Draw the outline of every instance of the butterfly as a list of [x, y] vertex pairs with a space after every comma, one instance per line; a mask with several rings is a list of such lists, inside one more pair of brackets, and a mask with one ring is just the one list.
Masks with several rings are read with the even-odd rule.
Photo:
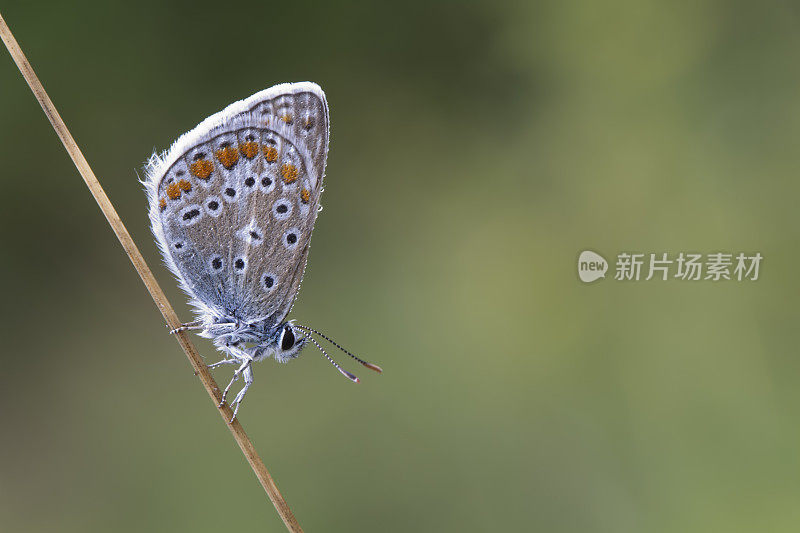
[[192, 305], [197, 320], [182, 325], [178, 330], [197, 330], [200, 336], [211, 339], [225, 359], [208, 366], [237, 365], [232, 378], [222, 395], [222, 406], [233, 383], [242, 375], [244, 384], [231, 403], [234, 419], [253, 380], [253, 363], [272, 357], [281, 363], [294, 359], [309, 341], [344, 375], [356, 383], [360, 380], [335, 362], [312, 335], [324, 338], [366, 367], [381, 373], [381, 368], [359, 358], [318, 331], [286, 319], [293, 306], [305, 272], [312, 232], [319, 210], [329, 142], [329, 113], [325, 94], [316, 83], [302, 82], [274, 86], [226, 107], [178, 138], [166, 152], [152, 155], [146, 166], [144, 184], [149, 203], [149, 217], [154, 235], [165, 262]]

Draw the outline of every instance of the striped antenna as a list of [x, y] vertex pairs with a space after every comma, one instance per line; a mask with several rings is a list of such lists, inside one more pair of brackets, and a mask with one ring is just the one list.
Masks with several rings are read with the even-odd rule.
[[301, 325], [293, 324], [294, 327], [305, 331], [308, 333], [314, 333], [325, 339], [345, 353], [364, 366], [379, 373], [382, 373], [382, 369], [377, 365], [368, 362], [361, 359], [340, 345], [324, 334], [312, 328]]
[[321, 346], [318, 342], [309, 335], [307, 338], [313, 342], [316, 346], [334, 367], [347, 378], [356, 383], [360, 382], [359, 378], [349, 372], [345, 370], [337, 363], [333, 360]]

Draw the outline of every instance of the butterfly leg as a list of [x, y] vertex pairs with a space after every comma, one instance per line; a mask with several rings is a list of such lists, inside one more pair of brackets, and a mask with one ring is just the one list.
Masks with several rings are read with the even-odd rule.
[[209, 369], [213, 369], [219, 366], [227, 364], [238, 364], [239, 362], [238, 360], [234, 359], [223, 359], [223, 360], [207, 365]]
[[[253, 380], [252, 364], [250, 364], [244, 369], [243, 373], [244, 383], [243, 388], [239, 392], [231, 404], [231, 406], [235, 406], [234, 410], [233, 415], [230, 421], [231, 423], [236, 418], [239, 408], [242, 402], [247, 391], [252, 384]], [[251, 363], [253, 361], [248, 361]]]
[[196, 329], [200, 329], [204, 328], [202, 320], [197, 320], [195, 321], [181, 324], [181, 326], [177, 328], [170, 330], [170, 334], [175, 334], [181, 331]]
[[[231, 380], [228, 385], [223, 392], [219, 406], [220, 408], [225, 402], [225, 400], [230, 389], [234, 382], [238, 380], [239, 377], [246, 368], [252, 363], [252, 359], [244, 359], [240, 366], [234, 373]], [[239, 362], [239, 360], [235, 360], [235, 362]]]

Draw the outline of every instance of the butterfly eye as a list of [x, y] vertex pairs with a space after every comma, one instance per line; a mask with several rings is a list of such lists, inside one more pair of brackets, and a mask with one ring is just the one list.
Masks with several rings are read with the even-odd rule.
[[291, 349], [294, 345], [295, 341], [295, 337], [293, 332], [290, 326], [286, 326], [283, 333], [281, 340], [281, 350], [286, 351]]

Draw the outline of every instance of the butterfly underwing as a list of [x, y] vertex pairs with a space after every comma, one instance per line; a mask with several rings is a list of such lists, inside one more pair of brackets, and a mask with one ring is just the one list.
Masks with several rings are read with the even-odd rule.
[[[356, 378], [333, 361], [310, 334], [318, 331], [286, 321], [302, 282], [309, 251], [311, 235], [319, 211], [329, 140], [329, 114], [325, 94], [317, 84], [304, 82], [276, 85], [232, 104], [181, 136], [164, 154], [153, 154], [146, 166], [144, 183], [148, 198], [151, 227], [166, 264], [188, 296], [198, 318], [181, 329], [198, 329], [200, 335], [211, 339], [226, 358], [212, 366], [232, 364], [239, 365], [230, 384], [243, 374], [244, 386], [232, 403], [236, 411], [253, 379], [252, 363], [271, 356], [283, 363], [297, 356], [307, 342], [312, 341], [344, 375], [357, 382]], [[363, 364], [380, 372], [376, 367], [344, 351]]]

